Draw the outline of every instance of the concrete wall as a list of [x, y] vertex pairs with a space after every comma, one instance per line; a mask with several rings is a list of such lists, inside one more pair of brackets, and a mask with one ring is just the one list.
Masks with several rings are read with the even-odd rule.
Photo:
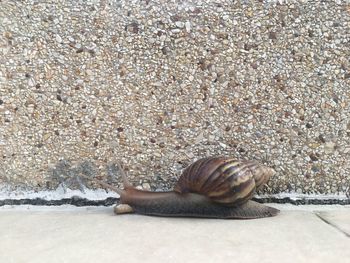
[[172, 187], [183, 168], [197, 158], [213, 155], [223, 155], [257, 159], [274, 167], [278, 173], [270, 182], [264, 193], [345, 194], [350, 187], [350, 60], [350, 22], [350, 5], [343, 1], [114, 1], [5, 1], [0, 4], [0, 184], [9, 188], [42, 190], [55, 189], [61, 185], [74, 189], [92, 185], [75, 177], [82, 171], [118, 185], [117, 170], [113, 162], [120, 161], [128, 171], [131, 181], [146, 188], [165, 189]]

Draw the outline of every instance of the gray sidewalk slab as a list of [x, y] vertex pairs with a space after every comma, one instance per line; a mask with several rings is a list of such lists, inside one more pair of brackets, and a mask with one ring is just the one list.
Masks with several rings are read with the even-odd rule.
[[342, 225], [350, 220], [350, 206], [334, 206], [330, 207], [314, 206], [296, 207], [288, 205], [273, 205], [283, 211], [276, 217], [252, 220], [225, 220], [182, 218], [170, 218], [152, 217], [137, 215], [114, 215], [111, 208], [92, 208], [56, 207], [52, 208], [34, 207], [0, 208], [0, 262], [53, 262], [111, 262], [115, 263], [124, 262], [282, 262], [346, 262], [350, 257], [350, 238], [333, 226], [320, 219], [315, 212], [327, 215], [329, 219]]
[[321, 211], [317, 213], [325, 222], [335, 227], [346, 234], [349, 238], [350, 236], [350, 220], [349, 211], [339, 210], [337, 211]]

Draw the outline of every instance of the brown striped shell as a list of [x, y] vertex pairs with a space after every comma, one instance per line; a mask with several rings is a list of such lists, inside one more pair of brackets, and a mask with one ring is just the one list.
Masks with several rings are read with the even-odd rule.
[[224, 205], [231, 206], [239, 205], [244, 203], [251, 199], [256, 191], [258, 189], [267, 182], [270, 177], [275, 173], [273, 169], [260, 164], [256, 161], [240, 160], [223, 157], [211, 157], [198, 160], [186, 168], [180, 177], [174, 191], [181, 193], [197, 193], [205, 196], [213, 201]]

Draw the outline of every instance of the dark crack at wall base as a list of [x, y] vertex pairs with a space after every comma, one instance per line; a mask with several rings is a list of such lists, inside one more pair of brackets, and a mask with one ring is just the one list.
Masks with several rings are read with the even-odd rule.
[[72, 197], [74, 198], [67, 198], [56, 200], [47, 200], [39, 198], [31, 199], [8, 199], [0, 200], [0, 206], [9, 205], [26, 205], [49, 206], [71, 205], [75, 206], [79, 207], [88, 206], [111, 206], [117, 203], [119, 199], [115, 198], [107, 198], [103, 200], [91, 200], [84, 198], [76, 197]]
[[[103, 200], [91, 200], [84, 198], [76, 197], [71, 198], [67, 198], [56, 200], [47, 200], [39, 198], [31, 199], [8, 199], [0, 200], [0, 206], [11, 205], [27, 205], [46, 206], [50, 206], [71, 205], [79, 207], [88, 206], [111, 206], [119, 202], [119, 198], [107, 198]], [[282, 204], [305, 205], [350, 205], [350, 199], [322, 199], [324, 200], [316, 199], [301, 199], [295, 200], [287, 197], [285, 198], [279, 198], [271, 197], [269, 198], [253, 198], [253, 200], [262, 203], [278, 203]]]
[[350, 203], [350, 199], [305, 199], [307, 198], [299, 199], [294, 199], [287, 197], [283, 198], [270, 197], [266, 198], [253, 198], [254, 201], [261, 203], [278, 203], [283, 204], [304, 205], [349, 205]]

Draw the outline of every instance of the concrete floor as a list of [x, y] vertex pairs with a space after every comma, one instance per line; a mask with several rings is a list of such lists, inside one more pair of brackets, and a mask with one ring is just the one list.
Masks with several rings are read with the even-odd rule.
[[114, 215], [111, 208], [88, 207], [80, 208], [66, 206], [58, 207], [41, 207], [25, 206], [0, 208], [0, 262], [27, 262], [52, 262], [111, 262], [115, 263], [128, 262], [280, 262], [349, 262], [350, 254], [350, 206], [296, 206], [271, 204], [282, 211], [277, 217], [252, 220], [226, 220], [179, 218], [165, 218], [134, 215]]

